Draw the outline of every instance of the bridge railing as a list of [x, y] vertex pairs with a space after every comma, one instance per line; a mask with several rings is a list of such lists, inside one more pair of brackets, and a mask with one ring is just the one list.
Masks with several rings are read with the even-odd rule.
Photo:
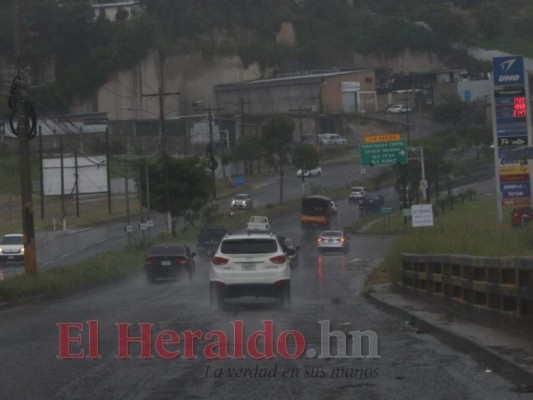
[[459, 303], [467, 304], [487, 310], [523, 317], [533, 317], [533, 257], [480, 257], [461, 255], [436, 255], [402, 254], [402, 286], [407, 289], [418, 292], [423, 292], [429, 295], [447, 298]]

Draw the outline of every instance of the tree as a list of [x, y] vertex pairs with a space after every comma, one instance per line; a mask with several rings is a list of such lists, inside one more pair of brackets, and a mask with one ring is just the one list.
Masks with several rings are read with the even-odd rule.
[[[185, 223], [184, 230], [188, 227], [187, 222], [199, 218], [203, 209], [208, 206], [212, 193], [212, 181], [205, 162], [196, 156], [180, 159], [168, 158], [167, 163], [161, 158], [154, 163], [149, 163], [148, 176], [150, 192], [150, 207], [164, 214], [167, 210], [167, 192], [170, 197], [170, 212], [172, 220], [172, 235], [176, 236], [176, 227], [178, 219], [182, 218]], [[146, 180], [142, 179], [136, 184], [140, 185], [142, 196], [142, 205], [147, 206], [146, 187]], [[164, 167], [167, 164], [168, 174], [165, 174]]]
[[494, 1], [492, 1], [481, 4], [473, 11], [472, 16], [477, 24], [478, 28], [485, 39], [491, 40], [496, 39], [501, 36], [504, 31], [504, 23], [506, 18], [504, 6], [498, 2]]
[[308, 144], [298, 144], [294, 146], [292, 154], [292, 162], [294, 166], [298, 169], [309, 169], [317, 167], [319, 162], [319, 154], [314, 145]]
[[262, 154], [261, 149], [261, 137], [258, 135], [247, 135], [240, 138], [238, 143], [233, 152], [233, 155], [236, 160], [240, 160], [244, 162], [248, 171], [253, 174], [253, 161], [260, 159]]
[[280, 176], [280, 204], [283, 204], [283, 176], [284, 174], [283, 167], [287, 162], [290, 149], [290, 145], [293, 141], [294, 123], [290, 118], [283, 116], [276, 116], [268, 119], [261, 128], [261, 142], [264, 152], [269, 160], [278, 167]]
[[223, 177], [225, 181], [227, 179], [226, 174], [226, 166], [233, 161], [233, 155], [231, 151], [229, 150], [224, 150], [220, 155], [220, 159], [223, 169]]
[[458, 95], [450, 95], [452, 96], [447, 96], [442, 99], [441, 103], [435, 106], [433, 112], [433, 119], [438, 122], [456, 122], [460, 117], [464, 108], [464, 104]]

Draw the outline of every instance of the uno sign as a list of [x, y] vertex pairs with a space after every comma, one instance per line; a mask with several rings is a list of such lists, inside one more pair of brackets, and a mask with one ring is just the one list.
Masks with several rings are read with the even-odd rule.
[[515, 84], [524, 84], [524, 64], [523, 57], [519, 56], [511, 56], [509, 57], [497, 57], [493, 58], [494, 85]]

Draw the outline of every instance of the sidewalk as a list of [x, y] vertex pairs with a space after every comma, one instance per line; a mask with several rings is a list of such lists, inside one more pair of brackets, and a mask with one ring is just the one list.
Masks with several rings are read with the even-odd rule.
[[370, 288], [368, 296], [371, 301], [393, 313], [405, 319], [405, 324], [414, 328], [417, 334], [431, 334], [441, 339], [461, 351], [470, 354], [482, 364], [486, 373], [497, 372], [517, 383], [519, 388], [525, 393], [533, 393], [533, 332], [530, 328], [518, 329], [509, 327], [502, 323], [503, 318], [497, 318], [489, 323], [474, 320], [454, 307], [437, 298], [432, 300], [429, 296], [405, 293], [391, 283], [374, 285]]

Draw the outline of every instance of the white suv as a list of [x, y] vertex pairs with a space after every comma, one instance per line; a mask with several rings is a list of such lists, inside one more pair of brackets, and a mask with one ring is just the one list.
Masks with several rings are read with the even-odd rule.
[[211, 259], [210, 276], [210, 300], [212, 307], [221, 307], [225, 298], [246, 296], [265, 297], [279, 297], [284, 308], [290, 306], [290, 262], [289, 255], [283, 248], [274, 234], [236, 234], [224, 236], [215, 254]]

